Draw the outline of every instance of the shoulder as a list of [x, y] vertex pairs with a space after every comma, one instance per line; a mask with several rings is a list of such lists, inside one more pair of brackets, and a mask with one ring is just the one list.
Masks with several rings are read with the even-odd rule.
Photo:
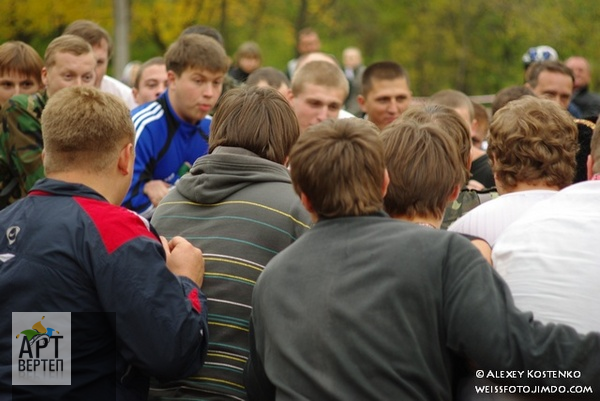
[[7, 114], [29, 112], [33, 112], [36, 108], [44, 107], [46, 102], [46, 98], [43, 93], [37, 93], [30, 95], [22, 94], [11, 97], [3, 108], [2, 107], [3, 114]]
[[575, 119], [574, 121], [576, 125], [577, 125], [580, 132], [582, 131], [582, 129], [589, 132], [593, 131], [595, 127], [594, 123], [586, 119]]
[[161, 129], [161, 127], [166, 127], [166, 123], [165, 110], [162, 104], [156, 101], [142, 105], [134, 109], [133, 108], [131, 115], [136, 135], [136, 140], [142, 132], [148, 129]]
[[112, 253], [123, 245], [130, 241], [140, 238], [145, 238], [158, 241], [158, 237], [151, 229], [148, 221], [137, 214], [127, 209], [107, 203], [106, 201], [102, 201], [85, 197], [74, 197], [74, 199], [89, 217], [93, 223], [97, 230], [108, 253]]
[[129, 109], [133, 109], [138, 106], [136, 102], [135, 102], [131, 88], [120, 81], [112, 77], [105, 75], [102, 80], [101, 85], [101, 90], [105, 92], [110, 93], [122, 99], [125, 103]]

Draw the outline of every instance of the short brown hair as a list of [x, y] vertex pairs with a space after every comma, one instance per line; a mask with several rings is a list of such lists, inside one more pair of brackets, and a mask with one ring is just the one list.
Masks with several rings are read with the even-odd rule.
[[291, 87], [294, 96], [297, 96], [303, 92], [306, 85], [310, 84], [332, 88], [340, 89], [344, 91], [344, 97], [348, 96], [349, 88], [349, 83], [340, 67], [332, 63], [325, 61], [311, 61], [299, 68], [293, 75]]
[[463, 118], [454, 110], [450, 107], [438, 104], [418, 104], [410, 107], [391, 125], [405, 121], [415, 121], [422, 124], [431, 123], [437, 126], [443, 130], [454, 140], [463, 168], [463, 184], [466, 184], [470, 177], [470, 172], [468, 168], [470, 165], [470, 159], [471, 143], [470, 130]]
[[56, 62], [56, 54], [64, 52], [79, 56], [91, 53], [93, 52], [91, 45], [82, 38], [74, 35], [63, 35], [52, 40], [46, 49], [44, 59], [45, 68], [51, 68]]
[[275, 90], [270, 88], [248, 87], [241, 87], [228, 90], [219, 101], [211, 125], [211, 134], [209, 138], [209, 152], [211, 153], [219, 146], [229, 146], [240, 147], [251, 151], [261, 157], [283, 165], [293, 145], [300, 135], [300, 131], [297, 119], [293, 110], [287, 101]]
[[190, 68], [207, 70], [214, 73], [219, 72], [225, 73], [228, 69], [229, 61], [224, 49], [216, 40], [209, 36], [192, 33], [182, 35], [174, 42], [169, 47], [165, 55], [166, 64], [167, 70], [173, 71], [177, 76], [181, 76], [183, 72]]
[[153, 57], [142, 64], [139, 68], [137, 73], [136, 74], [133, 87], [137, 89], [139, 89], [141, 78], [145, 69], [152, 66], [157, 65], [166, 65], [165, 59], [162, 57]]
[[271, 67], [261, 67], [252, 72], [248, 77], [246, 81], [246, 85], [250, 86], [254, 86], [258, 85], [260, 81], [264, 81], [271, 87], [275, 89], [279, 89], [283, 83], [289, 88], [291, 84], [287, 76], [281, 71], [275, 68]]
[[108, 50], [108, 58], [110, 59], [112, 55], [113, 46], [111, 38], [107, 31], [95, 22], [88, 20], [76, 20], [67, 26], [63, 34], [69, 34], [78, 36], [82, 38], [92, 46], [100, 45], [103, 39], [107, 42]]
[[492, 169], [499, 185], [510, 190], [520, 183], [535, 184], [542, 183], [546, 185], [564, 188], [573, 182], [576, 164], [575, 156], [579, 148], [577, 127], [568, 112], [552, 101], [526, 96], [509, 103], [495, 114], [490, 129], [487, 152], [492, 162]]
[[407, 71], [399, 64], [393, 61], [380, 61], [369, 65], [363, 72], [362, 79], [361, 93], [365, 98], [372, 89], [374, 80], [393, 80], [405, 78], [408, 87], [410, 83]]
[[371, 122], [356, 118], [336, 120], [327, 120], [312, 126], [301, 135], [290, 154], [290, 167], [292, 180], [295, 191], [299, 194], [304, 193], [310, 201], [315, 212], [321, 218], [329, 218], [370, 214], [381, 210], [383, 205], [383, 196], [382, 192], [385, 170], [384, 151], [378, 128]]
[[0, 45], [0, 74], [17, 73], [30, 77], [36, 80], [38, 84], [42, 85], [41, 77], [41, 73], [44, 63], [42, 59], [35, 49], [29, 45], [21, 41], [9, 41]]
[[380, 133], [385, 149], [385, 157], [390, 180], [387, 193], [384, 199], [384, 206], [389, 215], [408, 218], [434, 216], [438, 218], [442, 218], [449, 199], [456, 187], [464, 185], [464, 165], [461, 160], [454, 140], [438, 126], [432, 123], [423, 124], [413, 120], [404, 120], [388, 126]]
[[537, 62], [533, 63], [527, 68], [526, 73], [526, 81], [530, 86], [532, 88], [536, 88], [538, 83], [539, 75], [545, 71], [558, 73], [569, 76], [574, 83], [575, 78], [572, 70], [563, 63], [559, 61], [544, 61], [542, 62]]
[[474, 111], [473, 104], [469, 97], [464, 93], [457, 90], [451, 89], [446, 89], [435, 93], [429, 98], [429, 102], [436, 104], [439, 104], [447, 106], [453, 109], [462, 109], [466, 108], [469, 112], [470, 122], [474, 119]]
[[535, 96], [534, 92], [526, 86], [522, 85], [516, 85], [504, 88], [498, 92], [495, 96], [491, 106], [492, 110], [492, 116], [501, 108], [509, 102], [520, 98], [527, 95], [531, 96]]
[[50, 98], [43, 111], [41, 121], [45, 155], [44, 166], [46, 173], [54, 173], [75, 170], [82, 170], [99, 173], [106, 169], [113, 161], [117, 159], [120, 147], [126, 141], [134, 143], [134, 129], [129, 110], [121, 99], [111, 94], [102, 92], [95, 88], [87, 87], [70, 87], [61, 90]]

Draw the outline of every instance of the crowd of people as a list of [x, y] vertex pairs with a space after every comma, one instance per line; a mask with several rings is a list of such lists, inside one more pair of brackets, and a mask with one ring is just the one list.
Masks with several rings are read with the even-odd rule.
[[[507, 400], [506, 395], [479, 394], [474, 389], [508, 384], [517, 388], [581, 389], [575, 394], [546, 394], [559, 399], [597, 399], [600, 389], [600, 258], [594, 252], [600, 217], [595, 207], [600, 201], [600, 95], [590, 92], [590, 62], [578, 55], [561, 62], [553, 47], [533, 47], [523, 55], [524, 81], [498, 91], [491, 105], [476, 104], [464, 93], [450, 87], [425, 98], [413, 97], [408, 71], [397, 61], [381, 60], [365, 65], [359, 48], [349, 45], [339, 59], [323, 51], [317, 31], [308, 27], [298, 32], [296, 55], [283, 70], [263, 65], [261, 47], [254, 41], [243, 42], [230, 59], [217, 29], [198, 25], [185, 28], [164, 54], [129, 65], [120, 80], [106, 75], [114, 43], [106, 30], [91, 20], [77, 20], [48, 45], [43, 58], [28, 44], [13, 40], [0, 45], [0, 233], [0, 349], [0, 399], [237, 400]], [[74, 335], [102, 340], [73, 342], [70, 386], [12, 385], [11, 312], [71, 312]], [[488, 372], [580, 372], [576, 375], [495, 375]]]

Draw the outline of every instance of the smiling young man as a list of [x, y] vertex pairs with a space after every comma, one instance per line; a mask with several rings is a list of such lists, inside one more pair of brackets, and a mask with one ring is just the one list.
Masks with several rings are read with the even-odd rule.
[[131, 111], [136, 133], [136, 158], [132, 183], [123, 205], [147, 217], [151, 216], [154, 209], [176, 181], [188, 170], [197, 158], [207, 153], [209, 129], [211, 121], [209, 113], [215, 105], [222, 91], [223, 80], [228, 68], [228, 59], [223, 47], [215, 40], [205, 35], [187, 34], [181, 36], [170, 46], [165, 55], [167, 69], [168, 89], [155, 101], [141, 106]]
[[412, 97], [412, 93], [410, 89], [408, 75], [402, 66], [395, 62], [391, 61], [382, 61], [374, 63], [367, 67], [363, 74], [362, 81], [362, 92], [357, 99], [362, 111], [367, 114], [365, 118], [374, 123], [381, 130], [391, 123], [405, 111], [411, 103]]
[[0, 114], [0, 209], [23, 197], [36, 181], [44, 176], [44, 171], [41, 156], [43, 146], [41, 122], [41, 115], [49, 98], [62, 89], [73, 86], [94, 86], [96, 60], [91, 46], [82, 38], [72, 35], [63, 35], [53, 40], [47, 47], [44, 59], [45, 65], [41, 71], [41, 82], [46, 88], [31, 95], [23, 94], [13, 96], [3, 108]]

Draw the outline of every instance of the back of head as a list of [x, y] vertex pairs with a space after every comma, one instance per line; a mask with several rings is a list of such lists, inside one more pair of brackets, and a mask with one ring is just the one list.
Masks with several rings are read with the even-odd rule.
[[266, 82], [269, 86], [275, 89], [279, 89], [284, 83], [288, 87], [290, 87], [290, 82], [286, 75], [281, 71], [275, 68], [271, 67], [261, 67], [251, 73], [248, 77], [246, 81], [246, 86], [256, 86], [262, 81]]
[[384, 199], [384, 205], [387, 212], [394, 217], [402, 217], [410, 219], [417, 217], [442, 217], [450, 197], [457, 187], [464, 185], [464, 167], [454, 140], [437, 125], [432, 123], [421, 123], [414, 120], [404, 120], [404, 119], [385, 128], [381, 133], [381, 137], [384, 144], [386, 162], [390, 180], [387, 193]]
[[341, 67], [338, 61], [334, 55], [322, 52], [311, 52], [300, 56], [297, 60], [296, 71], [305, 65], [311, 62], [316, 61], [323, 61], [328, 62], [336, 66]]
[[224, 48], [224, 41], [223, 37], [220, 32], [216, 29], [212, 27], [203, 25], [194, 25], [184, 29], [180, 35], [195, 34], [205, 35], [214, 39]]
[[505, 88], [501, 90], [496, 94], [492, 103], [492, 116], [501, 108], [511, 101], [519, 99], [524, 96], [535, 96], [535, 94], [527, 87], [523, 85], [516, 85]]
[[558, 54], [555, 49], [546, 45], [542, 45], [529, 48], [522, 56], [522, 61], [525, 69], [527, 69], [531, 64], [536, 62], [551, 61], [558, 61], [559, 59]]
[[42, 59], [35, 49], [34, 49], [29, 45], [20, 41], [9, 41], [0, 45], [0, 75], [3, 75], [11, 73], [18, 73], [34, 79], [41, 85], [41, 70], [44, 65]]
[[379, 131], [375, 125], [363, 119], [350, 118], [338, 120], [327, 120], [313, 126], [303, 133], [294, 146], [290, 155], [290, 167], [293, 184], [297, 194], [304, 193], [310, 201], [315, 213], [321, 218], [367, 215], [381, 210], [383, 205], [383, 188], [385, 169], [383, 144], [379, 136]]
[[463, 118], [457, 112], [451, 108], [443, 105], [425, 103], [427, 104], [419, 104], [408, 108], [394, 124], [404, 121], [416, 121], [417, 123], [426, 124], [431, 123], [442, 129], [449, 137], [453, 139], [461, 161], [463, 170], [463, 184], [467, 183], [470, 177], [470, 170], [469, 172], [471, 144], [470, 130]]
[[172, 71], [179, 77], [186, 70], [190, 68], [203, 70], [207, 70], [214, 73], [219, 72], [225, 73], [228, 68], [229, 61], [224, 49], [216, 40], [206, 35], [192, 34], [181, 35], [174, 43], [172, 43], [169, 47], [165, 55], [167, 70]]
[[79, 36], [66, 34], [58, 37], [51, 41], [46, 50], [44, 58], [44, 63], [46, 68], [52, 67], [56, 62], [56, 53], [69, 53], [77, 56], [92, 53], [92, 48], [89, 43]]
[[44, 168], [47, 175], [70, 171], [84, 171], [99, 174], [118, 158], [119, 151], [125, 144], [134, 142], [134, 129], [128, 108], [121, 99], [111, 94], [100, 91], [94, 88], [77, 86], [63, 89], [50, 98], [42, 113], [42, 132], [45, 156], [44, 161]]
[[288, 102], [276, 91], [270, 88], [248, 87], [241, 87], [228, 90], [219, 101], [216, 112], [213, 118], [209, 140], [209, 152], [213, 151], [218, 146], [225, 146], [240, 147], [251, 151], [261, 157], [280, 164], [284, 163], [293, 145], [299, 137], [300, 133], [298, 122], [294, 112]]
[[309, 84], [343, 90], [346, 97], [349, 91], [349, 83], [343, 72], [338, 66], [326, 61], [311, 61], [300, 68], [295, 72], [292, 81], [292, 85], [291, 89], [295, 97], [304, 91], [306, 85]]
[[520, 183], [533, 184], [541, 184], [563, 188], [571, 184], [575, 174], [575, 158], [578, 148], [578, 134], [576, 126], [568, 112], [554, 102], [529, 96], [508, 103], [496, 113], [490, 127], [487, 152], [492, 162], [492, 166], [498, 186], [509, 191]]
[[96, 23], [88, 20], [76, 20], [67, 26], [62, 35], [68, 34], [78, 36], [82, 38], [93, 46], [99, 45], [104, 40], [108, 43], [108, 53], [109, 59], [112, 54], [112, 41], [110, 36], [106, 30]]
[[399, 79], [405, 79], [408, 86], [410, 86], [408, 74], [406, 70], [398, 63], [391, 61], [381, 61], [370, 64], [363, 73], [362, 78], [362, 90], [361, 94], [366, 97], [368, 93], [372, 90], [374, 80], [387, 80], [387, 81]]
[[166, 65], [166, 60], [162, 57], [153, 57], [145, 62], [140, 66], [133, 82], [133, 87], [139, 89], [140, 87], [140, 81], [142, 77], [144, 70], [145, 70], [150, 67], [156, 65]]
[[532, 88], [536, 88], [538, 84], [538, 80], [541, 73], [545, 71], [562, 74], [571, 77], [572, 82], [574, 82], [575, 78], [572, 70], [563, 63], [559, 61], [545, 61], [541, 62], [536, 62], [531, 64], [528, 68], [526, 72], [526, 81]]
[[468, 96], [462, 92], [457, 90], [449, 89], [445, 89], [447, 90], [442, 90], [432, 95], [429, 99], [430, 103], [438, 104], [447, 106], [453, 109], [464, 109], [468, 110], [470, 121], [474, 120], [474, 110], [472, 102]]

